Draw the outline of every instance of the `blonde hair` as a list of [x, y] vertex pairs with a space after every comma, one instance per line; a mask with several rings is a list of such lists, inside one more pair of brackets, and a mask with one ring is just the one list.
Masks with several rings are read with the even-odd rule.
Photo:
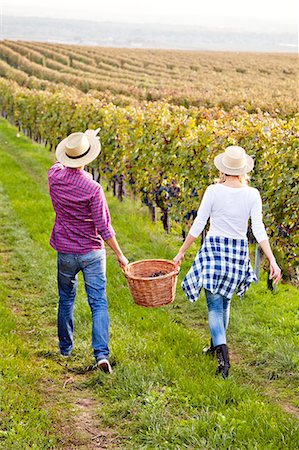
[[233, 177], [238, 178], [240, 182], [244, 185], [249, 185], [250, 180], [250, 176], [248, 174], [238, 175], [228, 175], [222, 172], [220, 172], [219, 178], [215, 179], [216, 183], [223, 183], [226, 181], [227, 177]]

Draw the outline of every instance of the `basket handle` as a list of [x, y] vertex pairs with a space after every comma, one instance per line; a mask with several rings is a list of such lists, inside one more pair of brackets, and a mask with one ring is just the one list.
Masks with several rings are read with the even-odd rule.
[[182, 264], [179, 264], [175, 267], [174, 272], [177, 276], [178, 275], [180, 271], [181, 265]]
[[176, 268], [172, 273], [175, 275], [178, 275], [180, 271], [180, 267]]
[[122, 271], [125, 276], [127, 275], [127, 266], [120, 266], [120, 267]]

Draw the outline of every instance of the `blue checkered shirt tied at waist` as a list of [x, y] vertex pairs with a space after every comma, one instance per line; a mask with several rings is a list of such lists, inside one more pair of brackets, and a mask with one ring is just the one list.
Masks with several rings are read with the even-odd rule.
[[199, 297], [201, 288], [205, 288], [214, 294], [218, 293], [230, 300], [234, 292], [242, 299], [245, 293], [249, 287], [250, 283], [257, 280], [250, 263], [248, 247], [248, 243], [246, 239], [238, 239], [222, 237], [208, 236], [205, 240], [202, 247], [198, 252], [192, 265], [189, 271], [182, 282], [182, 287], [186, 295], [190, 302], [195, 302]]

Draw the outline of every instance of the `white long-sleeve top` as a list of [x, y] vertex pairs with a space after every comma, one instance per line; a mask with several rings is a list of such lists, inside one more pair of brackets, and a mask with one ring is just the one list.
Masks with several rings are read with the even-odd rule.
[[209, 185], [205, 192], [198, 210], [197, 216], [190, 230], [190, 234], [194, 237], [198, 237], [203, 230], [210, 216], [210, 227], [207, 236], [220, 236], [239, 239], [247, 239], [248, 218], [251, 217], [252, 231], [258, 243], [268, 238], [262, 218], [262, 202], [258, 189], [247, 186], [238, 188], [234, 188], [220, 184]]

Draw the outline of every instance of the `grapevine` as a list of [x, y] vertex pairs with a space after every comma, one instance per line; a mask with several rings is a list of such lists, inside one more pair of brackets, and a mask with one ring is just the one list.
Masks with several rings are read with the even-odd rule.
[[[193, 96], [200, 93], [200, 89], [191, 94], [187, 83], [183, 98], [172, 90], [176, 85], [181, 93], [182, 73], [174, 74], [175, 65], [169, 52], [158, 52], [150, 63], [143, 54], [136, 52], [47, 44], [3, 41], [0, 45], [0, 108], [3, 117], [7, 118], [33, 139], [46, 145], [53, 150], [61, 139], [75, 131], [101, 127], [102, 153], [90, 168], [98, 181], [103, 176], [121, 201], [129, 191], [148, 206], [153, 222], [160, 216], [167, 233], [172, 226], [185, 236], [193, 220], [205, 189], [218, 175], [213, 165], [214, 156], [231, 144], [243, 146], [256, 162], [251, 183], [260, 190], [264, 206], [264, 220], [270, 237], [280, 258], [288, 261], [287, 271], [298, 264], [298, 177], [299, 118], [296, 101], [292, 95], [293, 83], [289, 85], [289, 96], [279, 96], [267, 105], [258, 96], [258, 89], [250, 102], [247, 97], [240, 101], [238, 88], [234, 97], [224, 101], [220, 89], [215, 96], [203, 96], [200, 102]], [[191, 70], [188, 56], [182, 52], [181, 70], [195, 72], [195, 64]], [[157, 66], [163, 82], [158, 89], [157, 71]], [[293, 81], [291, 69], [287, 71]], [[171, 92], [167, 82], [172, 84]]]

